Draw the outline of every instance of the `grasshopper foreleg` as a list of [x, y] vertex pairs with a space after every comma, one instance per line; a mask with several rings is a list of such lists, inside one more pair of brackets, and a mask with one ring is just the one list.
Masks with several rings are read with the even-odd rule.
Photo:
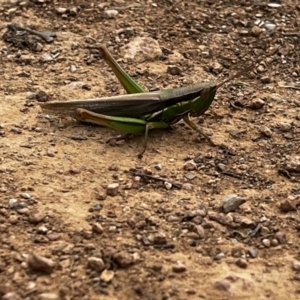
[[213, 146], [217, 146], [208, 135], [204, 133], [201, 129], [199, 129], [195, 123], [189, 119], [189, 118], [188, 114], [187, 116], [183, 117], [184, 122], [191, 128], [200, 134]]

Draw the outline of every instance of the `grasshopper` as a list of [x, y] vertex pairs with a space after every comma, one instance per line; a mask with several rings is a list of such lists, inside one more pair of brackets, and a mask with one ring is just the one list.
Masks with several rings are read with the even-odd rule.
[[74, 118], [78, 121], [91, 123], [106, 126], [130, 134], [144, 134], [143, 148], [139, 155], [141, 158], [147, 147], [149, 129], [164, 129], [174, 124], [183, 119], [186, 124], [204, 137], [211, 145], [216, 146], [216, 144], [200, 129], [196, 125], [190, 118], [190, 116], [194, 117], [199, 116], [205, 113], [212, 103], [218, 88], [234, 78], [249, 69], [249, 67], [218, 84], [210, 82], [200, 83], [185, 87], [164, 90], [152, 92], [145, 92], [143, 88], [130, 77], [115, 60], [106, 47], [101, 45], [99, 48], [100, 54], [105, 61], [110, 67], [128, 94], [124, 95], [83, 100], [49, 102], [40, 104], [45, 113], [61, 116], [70, 116]]

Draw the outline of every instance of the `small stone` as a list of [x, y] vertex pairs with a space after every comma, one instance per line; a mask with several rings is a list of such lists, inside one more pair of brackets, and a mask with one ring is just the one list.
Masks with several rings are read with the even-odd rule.
[[256, 25], [255, 25], [251, 28], [251, 32], [252, 36], [257, 37], [262, 33], [263, 29]]
[[69, 169], [69, 173], [72, 175], [80, 174], [80, 169], [76, 168], [77, 167], [73, 167]]
[[16, 209], [19, 214], [28, 215], [30, 211], [29, 210], [27, 207], [17, 206]]
[[214, 285], [216, 289], [225, 291], [229, 291], [231, 286], [231, 284], [229, 280], [225, 279], [222, 279], [224, 280], [216, 281]]
[[200, 239], [204, 238], [205, 234], [205, 232], [204, 228], [200, 225], [196, 225], [195, 227], [195, 231], [198, 235]]
[[244, 269], [247, 268], [248, 264], [246, 260], [241, 258], [237, 260], [236, 263], [237, 266]]
[[46, 234], [48, 231], [47, 227], [43, 226], [41, 226], [37, 228], [37, 233], [42, 234]]
[[153, 235], [152, 239], [151, 239], [154, 245], [163, 245], [167, 244], [167, 239], [165, 234], [160, 232], [161, 233], [155, 233], [157, 234]]
[[106, 282], [104, 283], [109, 283], [114, 277], [114, 273], [115, 275], [114, 271], [105, 269], [101, 274], [100, 277], [101, 281]]
[[299, 272], [300, 270], [300, 261], [299, 261], [295, 259], [294, 261], [293, 259], [292, 269], [295, 271]]
[[268, 239], [264, 239], [263, 238], [262, 243], [266, 248], [269, 248], [271, 244], [270, 240]]
[[278, 246], [279, 243], [277, 239], [272, 239], [271, 242], [271, 246], [275, 247]]
[[197, 164], [193, 161], [195, 160], [190, 160], [186, 162], [185, 161], [184, 167], [183, 165], [184, 170], [190, 171], [198, 169], [197, 168]]
[[171, 222], [169, 223], [175, 222], [179, 222], [180, 220], [180, 218], [176, 216], [170, 215], [172, 216], [168, 216], [167, 218], [167, 222]]
[[10, 215], [8, 220], [10, 224], [14, 225], [15, 224], [18, 222], [19, 218], [18, 216], [14, 215]]
[[64, 14], [68, 11], [67, 10], [66, 8], [58, 7], [57, 9], [56, 7], [56, 12], [59, 14]]
[[186, 266], [182, 263], [178, 261], [176, 265], [172, 266], [172, 268], [173, 272], [177, 273], [181, 273], [186, 271], [187, 270]]
[[182, 189], [188, 191], [193, 191], [194, 189], [194, 188], [193, 184], [186, 182], [184, 184], [183, 182]]
[[165, 180], [164, 185], [168, 191], [169, 190], [174, 186], [170, 183], [171, 182], [166, 181]]
[[53, 233], [49, 233], [48, 232], [47, 237], [50, 241], [56, 241], [60, 239], [61, 237], [61, 233], [57, 232], [51, 232]]
[[38, 102], [47, 102], [49, 100], [49, 96], [45, 91], [41, 90], [40, 90], [36, 93], [35, 97]]
[[20, 196], [21, 198], [29, 200], [27, 199], [31, 199], [31, 195], [27, 193], [21, 193]]
[[283, 132], [287, 132], [291, 130], [292, 129], [292, 125], [291, 124], [286, 122], [281, 122], [283, 123], [278, 124], [278, 129]]
[[260, 127], [260, 131], [262, 135], [263, 134], [264, 136], [269, 138], [272, 137], [272, 131], [266, 126], [264, 125]]
[[271, 83], [272, 80], [271, 77], [267, 76], [262, 76], [260, 79], [262, 83], [267, 83], [265, 84]]
[[104, 230], [101, 224], [97, 222], [93, 224], [92, 228], [93, 232], [98, 233], [96, 234], [101, 234], [105, 231]]
[[76, 7], [72, 7], [69, 11], [70, 16], [74, 16], [73, 17], [77, 15], [78, 11], [78, 8]]
[[260, 109], [265, 105], [265, 101], [259, 98], [254, 98], [256, 99], [252, 99], [248, 106], [250, 108], [254, 110], [256, 110]]
[[[290, 172], [300, 173], [300, 155], [291, 155], [293, 156], [288, 156], [286, 169]], [[300, 200], [300, 196], [298, 196], [299, 198]]]
[[217, 254], [214, 258], [216, 260], [220, 260], [225, 257], [225, 253], [221, 252]]
[[104, 15], [108, 18], [113, 18], [118, 15], [118, 11], [116, 10], [108, 10], [110, 9], [104, 11]]
[[47, 151], [47, 156], [50, 157], [54, 157], [55, 156], [55, 152], [53, 148], [48, 148]]
[[53, 271], [56, 265], [56, 263], [52, 260], [39, 255], [34, 254], [30, 256], [28, 260], [28, 267], [33, 270], [36, 271], [38, 271], [47, 274], [51, 274]]
[[160, 171], [161, 169], [162, 171], [162, 165], [160, 164], [156, 164], [155, 167], [155, 169]]
[[13, 208], [18, 204], [18, 200], [13, 198], [11, 199], [9, 199], [9, 205], [8, 203], [9, 208]]
[[3, 295], [1, 299], [4, 300], [19, 300], [21, 299], [20, 295], [15, 292], [10, 292], [6, 293], [5, 295]]
[[277, 233], [276, 231], [275, 237], [278, 241], [280, 244], [285, 244], [287, 241], [286, 237], [286, 233], [282, 231], [278, 231]]
[[168, 73], [174, 76], [179, 75], [182, 73], [181, 69], [179, 67], [175, 66], [168, 66], [167, 70], [167, 74]]
[[75, 73], [77, 69], [75, 65], [72, 64], [70, 67], [70, 72], [74, 73], [74, 71]]
[[223, 197], [223, 201], [222, 206], [225, 213], [232, 212], [234, 211], [240, 206], [246, 202], [246, 200], [234, 194]]
[[119, 266], [119, 267], [123, 268], [127, 268], [133, 265], [134, 264], [134, 260], [133, 256], [128, 253], [122, 252], [118, 252], [113, 256], [114, 260]]
[[104, 270], [105, 269], [105, 265], [103, 260], [101, 258], [95, 257], [89, 257], [88, 260], [88, 266], [89, 268], [98, 272], [100, 272]]
[[34, 224], [36, 224], [42, 221], [46, 216], [46, 214], [44, 212], [36, 210], [36, 211], [30, 213], [28, 219], [29, 223]]
[[263, 73], [265, 71], [265, 67], [263, 65], [259, 65], [257, 68], [257, 72], [259, 73]]
[[300, 203], [300, 198], [299, 196], [293, 197], [294, 196], [289, 196], [288, 199], [283, 200], [280, 204], [279, 207], [282, 212], [286, 212], [293, 211], [297, 210]]
[[43, 54], [42, 55], [40, 59], [42, 62], [49, 62], [53, 60], [53, 59], [52, 55], [46, 52]]
[[106, 191], [107, 195], [112, 196], [116, 196], [118, 194], [119, 184], [117, 183], [111, 183], [113, 184], [109, 184], [107, 187], [107, 190]]
[[54, 300], [59, 299], [59, 296], [57, 294], [53, 293], [42, 293], [38, 295], [38, 300]]

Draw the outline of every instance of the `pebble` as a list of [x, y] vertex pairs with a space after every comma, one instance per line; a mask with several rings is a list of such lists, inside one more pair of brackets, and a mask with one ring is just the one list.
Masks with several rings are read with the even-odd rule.
[[114, 277], [114, 273], [115, 275], [114, 271], [105, 269], [101, 274], [100, 277], [101, 281], [106, 282], [104, 283], [109, 283]]
[[263, 238], [262, 243], [266, 248], [269, 248], [271, 245], [271, 243], [269, 239], [264, 239]]
[[20, 295], [15, 292], [10, 292], [6, 293], [5, 295], [3, 295], [1, 299], [4, 300], [19, 300], [21, 299]]
[[157, 233], [152, 236], [152, 240], [149, 236], [150, 241], [151, 239], [153, 243], [155, 245], [163, 245], [167, 244], [167, 239], [165, 234], [163, 233]]
[[265, 71], [265, 67], [263, 65], [259, 65], [257, 68], [257, 72], [261, 73]]
[[14, 225], [15, 224], [17, 223], [19, 219], [18, 216], [14, 215], [10, 215], [8, 220], [10, 224]]
[[237, 266], [244, 269], [247, 268], [248, 264], [246, 260], [241, 258], [237, 260], [236, 263]]
[[183, 168], [185, 170], [190, 171], [198, 169], [197, 168], [197, 164], [193, 161], [195, 160], [190, 160], [186, 162], [185, 161]]
[[38, 300], [54, 300], [59, 299], [59, 296], [57, 294], [53, 293], [42, 293], [38, 295]]
[[104, 230], [101, 224], [97, 222], [93, 224], [92, 228], [93, 232], [98, 233], [96, 234], [101, 234], [105, 231]]
[[98, 272], [100, 272], [104, 270], [105, 269], [105, 265], [103, 260], [101, 258], [95, 257], [89, 257], [88, 260], [88, 266], [89, 268]]
[[230, 281], [226, 279], [222, 279], [224, 280], [216, 281], [214, 285], [216, 289], [225, 291], [229, 291], [231, 286]]
[[13, 208], [18, 204], [18, 200], [14, 198], [10, 199], [9, 200], [9, 205], [8, 203], [9, 208]]
[[44, 212], [37, 210], [35, 211], [30, 213], [28, 219], [29, 223], [34, 224], [36, 224], [42, 221], [46, 216], [46, 214]]
[[279, 244], [285, 244], [287, 241], [286, 237], [286, 233], [282, 231], [278, 231], [277, 233], [276, 231], [275, 238], [278, 240]]
[[46, 234], [48, 232], [48, 228], [44, 226], [39, 226], [37, 229], [37, 233], [42, 234]]
[[56, 266], [56, 263], [52, 260], [51, 259], [38, 255], [34, 254], [30, 256], [27, 263], [28, 263], [29, 268], [35, 271], [38, 271], [47, 274], [51, 274]]
[[20, 205], [21, 206], [16, 206], [16, 209], [19, 214], [28, 215], [30, 211], [29, 210], [27, 207], [23, 207]]
[[182, 72], [180, 68], [176, 66], [168, 66], [167, 71], [167, 73], [173, 75], [173, 76], [180, 75]]
[[214, 258], [216, 260], [220, 260], [225, 257], [225, 254], [222, 252], [218, 253]]
[[272, 131], [266, 126], [264, 125], [260, 127], [260, 133], [264, 135], [264, 136], [269, 138], [272, 137]]
[[172, 266], [172, 268], [173, 272], [177, 273], [181, 273], [186, 271], [187, 270], [186, 266], [182, 263], [178, 261], [176, 265]]
[[108, 185], [106, 191], [107, 195], [112, 196], [116, 196], [118, 194], [119, 184], [117, 183], [112, 183]]
[[56, 241], [60, 239], [61, 237], [61, 233], [57, 232], [53, 232], [48, 234], [47, 233], [47, 238], [51, 241]]
[[256, 258], [258, 254], [258, 249], [256, 248], [251, 248], [247, 250], [247, 255], [248, 253], [251, 258]]
[[266, 75], [267, 76], [262, 76], [260, 79], [262, 83], [267, 83], [265, 84], [271, 83], [272, 79], [272, 78]]
[[300, 270], [300, 261], [299, 261], [295, 259], [294, 258], [292, 265], [292, 269], [295, 271], [299, 272]]
[[160, 171], [161, 169], [162, 171], [162, 165], [160, 164], [156, 164], [155, 167], [155, 169]]
[[44, 55], [43, 53], [40, 59], [42, 62], [49, 62], [53, 60], [53, 58], [49, 53], [45, 52]]
[[291, 124], [286, 122], [283, 122], [279, 124], [278, 125], [279, 130], [283, 132], [287, 132], [291, 130], [292, 126]]
[[265, 104], [265, 101], [259, 98], [254, 98], [256, 99], [252, 99], [249, 105], [249, 109], [250, 108], [254, 110], [257, 110], [262, 108]]
[[57, 9], [56, 7], [56, 12], [59, 14], [65, 14], [67, 12], [67, 8], [59, 7]]
[[204, 238], [205, 236], [205, 232], [204, 228], [200, 225], [196, 225], [195, 227], [195, 231], [198, 235], [200, 239]]
[[116, 10], [111, 9], [111, 10], [109, 9], [104, 11], [104, 15], [108, 18], [113, 18], [118, 15], [118, 11]]
[[75, 73], [77, 69], [75, 65], [72, 64], [70, 67], [70, 72], [74, 73], [74, 71]]
[[27, 193], [21, 193], [20, 196], [21, 198], [26, 199], [31, 199], [31, 195]]
[[256, 25], [255, 25], [251, 28], [251, 32], [252, 36], [257, 37], [262, 33], [263, 29]]
[[238, 196], [234, 194], [223, 197], [223, 201], [222, 206], [225, 213], [231, 212], [235, 211], [238, 207], [245, 203], [246, 201], [245, 199]]
[[134, 263], [134, 259], [132, 255], [128, 253], [124, 252], [118, 252], [113, 256], [114, 260], [119, 266], [119, 267], [123, 268], [127, 268], [133, 265]]
[[296, 202], [290, 199], [286, 199], [284, 200], [280, 203], [279, 207], [282, 212], [287, 212], [297, 210], [297, 205], [299, 201]]
[[189, 183], [185, 182], [187, 183], [183, 183], [182, 188], [184, 190], [189, 191], [193, 191], [194, 189], [194, 188], [193, 184]]
[[170, 190], [173, 186], [170, 182], [166, 181], [165, 180], [164, 185], [167, 190]]

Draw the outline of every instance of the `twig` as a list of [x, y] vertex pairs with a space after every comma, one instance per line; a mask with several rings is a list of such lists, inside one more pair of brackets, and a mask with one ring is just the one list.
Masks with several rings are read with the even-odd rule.
[[300, 87], [296, 86], [293, 86], [285, 85], [283, 86], [278, 86], [281, 88], [289, 88], [297, 90], [300, 90]]
[[44, 31], [38, 32], [40, 31], [33, 30], [29, 28], [20, 26], [21, 25], [13, 24], [8, 24], [7, 27], [10, 30], [15, 32], [18, 31], [27, 31], [27, 32], [35, 35], [40, 37], [45, 40], [45, 41], [49, 43], [53, 42], [55, 37], [56, 37], [56, 34], [50, 31]]
[[181, 189], [182, 187], [182, 185], [178, 183], [172, 182], [160, 177], [157, 177], [150, 175], [138, 172], [133, 172], [133, 175], [136, 176], [142, 177], [150, 179], [159, 181], [164, 182], [168, 182], [174, 186], [176, 188]]

